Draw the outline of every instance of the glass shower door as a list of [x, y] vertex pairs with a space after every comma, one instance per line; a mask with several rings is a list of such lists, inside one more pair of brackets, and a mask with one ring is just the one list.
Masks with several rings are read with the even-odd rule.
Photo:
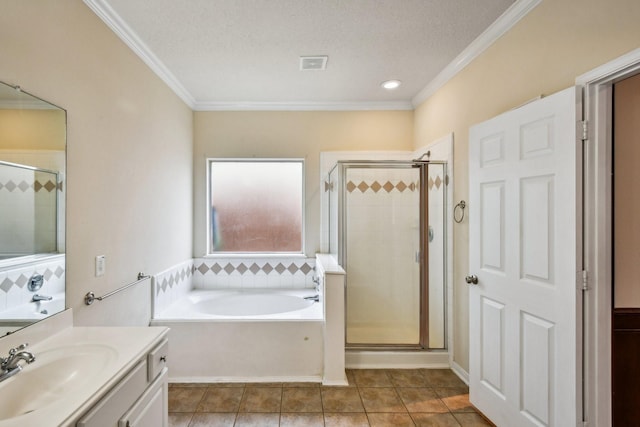
[[422, 342], [421, 331], [421, 299], [420, 260], [423, 255], [420, 251], [420, 169], [408, 164], [385, 165], [357, 164], [343, 164], [344, 232], [343, 264], [347, 270], [346, 311], [346, 340], [348, 346], [420, 346]]

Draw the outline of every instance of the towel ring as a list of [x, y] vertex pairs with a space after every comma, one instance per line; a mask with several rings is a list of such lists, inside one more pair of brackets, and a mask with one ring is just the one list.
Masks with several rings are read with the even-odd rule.
[[[462, 200], [457, 204], [455, 205], [453, 214], [453, 218], [456, 223], [462, 223], [464, 219], [465, 215], [466, 201]], [[461, 212], [461, 214], [459, 220], [457, 216], [458, 208]]]

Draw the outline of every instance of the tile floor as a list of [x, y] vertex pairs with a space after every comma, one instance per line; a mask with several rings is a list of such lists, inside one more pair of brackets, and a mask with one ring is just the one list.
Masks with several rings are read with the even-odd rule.
[[468, 387], [449, 369], [395, 369], [385, 370], [360, 369], [346, 371], [350, 386], [338, 387], [327, 387], [315, 383], [169, 384], [169, 425], [173, 427], [254, 426], [259, 427], [282, 426], [302, 427], [313, 426], [438, 426], [455, 427], [492, 426], [473, 409], [468, 400]]

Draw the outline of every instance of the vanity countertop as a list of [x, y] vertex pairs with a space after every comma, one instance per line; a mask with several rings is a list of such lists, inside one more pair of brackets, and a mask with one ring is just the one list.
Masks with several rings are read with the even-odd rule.
[[40, 341], [32, 343], [27, 349], [37, 358], [34, 362], [25, 366], [22, 372], [0, 383], [0, 394], [5, 402], [0, 402], [0, 415], [5, 404], [9, 411], [19, 407], [18, 413], [27, 412], [21, 415], [10, 418], [0, 419], [0, 427], [27, 426], [64, 426], [71, 425], [109, 390], [161, 340], [167, 335], [168, 329], [163, 327], [67, 327]]

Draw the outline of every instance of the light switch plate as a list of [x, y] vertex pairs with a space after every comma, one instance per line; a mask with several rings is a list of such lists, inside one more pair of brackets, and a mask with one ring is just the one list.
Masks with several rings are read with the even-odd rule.
[[105, 274], [106, 266], [106, 259], [105, 255], [100, 255], [95, 257], [95, 276], [97, 277], [102, 276]]

